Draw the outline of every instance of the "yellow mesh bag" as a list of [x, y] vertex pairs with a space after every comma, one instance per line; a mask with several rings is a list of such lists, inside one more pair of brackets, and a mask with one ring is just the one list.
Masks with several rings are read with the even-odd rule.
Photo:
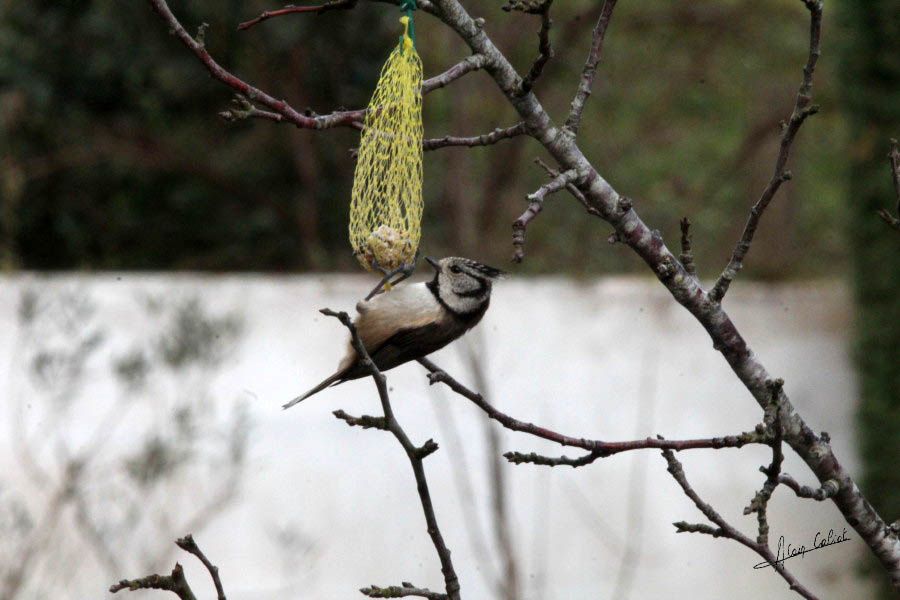
[[384, 66], [366, 114], [358, 153], [351, 198], [349, 234], [355, 256], [366, 269], [391, 271], [413, 264], [421, 236], [421, 220], [423, 208], [422, 189], [423, 170], [422, 165], [422, 64], [409, 34], [410, 18], [406, 15], [400, 19], [405, 28], [399, 44], [392, 52]]

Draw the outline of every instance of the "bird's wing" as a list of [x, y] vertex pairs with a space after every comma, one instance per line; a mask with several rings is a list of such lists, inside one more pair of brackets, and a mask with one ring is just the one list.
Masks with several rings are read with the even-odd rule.
[[[374, 356], [385, 344], [389, 339], [400, 331], [413, 330], [433, 324], [442, 318], [444, 312], [424, 283], [398, 286], [391, 291], [379, 295], [368, 301], [360, 302], [357, 306], [358, 314], [354, 322], [361, 340], [369, 353]], [[348, 369], [356, 360], [356, 354], [350, 345], [347, 353], [339, 365], [339, 370]]]
[[398, 331], [417, 328], [436, 322], [441, 318], [443, 311], [431, 293], [424, 284], [414, 284], [395, 288], [389, 292], [377, 296], [367, 303], [364, 311], [360, 313], [356, 320], [357, 329], [367, 350], [373, 352]]
[[[442, 348], [463, 334], [467, 328], [455, 319], [449, 317], [423, 324], [402, 329], [396, 332], [375, 349], [370, 351], [370, 356], [380, 370], [385, 371], [405, 363], [428, 355]], [[349, 367], [345, 374], [345, 379], [353, 379], [368, 375], [368, 371], [360, 365], [350, 363]]]

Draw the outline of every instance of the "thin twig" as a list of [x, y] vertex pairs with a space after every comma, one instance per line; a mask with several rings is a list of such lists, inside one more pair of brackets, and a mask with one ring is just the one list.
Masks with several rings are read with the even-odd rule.
[[[505, 465], [500, 455], [500, 434], [486, 418], [482, 424], [488, 450], [486, 458], [489, 471], [491, 505], [493, 516], [492, 520], [497, 548], [503, 571], [496, 596], [500, 600], [519, 600], [521, 596], [520, 569], [517, 553], [518, 546], [514, 541], [513, 530], [509, 508], [510, 491], [507, 486]], [[488, 394], [490, 388], [486, 372], [486, 352], [481, 329], [476, 331], [464, 346], [466, 359], [471, 373], [479, 389]], [[476, 352], [475, 343], [481, 351]]]
[[367, 588], [361, 588], [360, 591], [363, 595], [373, 598], [391, 598], [414, 597], [425, 598], [429, 600], [447, 600], [447, 595], [442, 593], [434, 592], [424, 588], [418, 588], [407, 582], [403, 582], [401, 586], [379, 587], [373, 585]]
[[422, 87], [422, 95], [446, 86], [469, 73], [483, 68], [485, 64], [484, 56], [480, 54], [473, 54], [437, 76], [432, 77], [424, 81]]
[[[197, 600], [186, 579], [181, 565], [177, 562], [171, 574], [166, 576], [155, 574], [132, 580], [122, 580], [109, 588], [110, 593], [115, 593], [122, 590], [134, 591], [144, 589], [156, 589], [170, 591], [178, 595], [181, 600]], [[217, 600], [226, 600], [224, 589], [216, 566], [211, 563], [193, 539], [193, 535], [189, 534], [176, 540], [176, 545], [183, 550], [197, 557], [203, 564], [212, 578], [217, 594]]]
[[690, 524], [682, 521], [674, 523], [678, 533], [687, 532], [701, 533], [717, 537], [725, 537], [738, 542], [757, 553], [767, 562], [785, 579], [791, 590], [796, 592], [808, 600], [817, 600], [816, 596], [806, 588], [789, 572], [785, 568], [783, 562], [778, 559], [766, 544], [755, 542], [727, 523], [724, 518], [707, 503], [703, 501], [690, 485], [686, 478], [682, 465], [675, 457], [671, 450], [663, 450], [662, 454], [668, 464], [668, 471], [695, 505], [717, 528], [702, 524]]
[[335, 410], [332, 414], [337, 418], [344, 421], [350, 426], [358, 426], [364, 429], [374, 428], [384, 430], [388, 430], [388, 426], [384, 417], [376, 417], [367, 415], [363, 415], [359, 417], [355, 417], [342, 410]]
[[564, 455], [557, 457], [552, 457], [541, 455], [535, 453], [507, 452], [502, 455], [511, 463], [516, 464], [531, 464], [555, 467], [558, 466], [570, 466], [574, 468], [590, 464], [602, 456], [600, 453], [592, 452], [576, 458], [571, 458]]
[[553, 0], [545, 0], [541, 5], [539, 13], [541, 17], [541, 26], [539, 32], [539, 54], [533, 63], [529, 71], [523, 79], [520, 85], [520, 93], [525, 94], [531, 91], [535, 83], [542, 73], [546, 65], [554, 55], [550, 37], [550, 30], [552, 26], [552, 20], [550, 16], [550, 10]]
[[189, 534], [184, 537], [176, 540], [176, 545], [183, 550], [197, 557], [203, 563], [210, 575], [215, 587], [217, 594], [217, 600], [226, 600], [224, 589], [219, 574], [218, 567], [212, 564], [211, 562], [200, 549], [194, 540], [192, 535]]
[[603, 45], [617, 0], [605, 0], [598, 20], [593, 30], [591, 47], [583, 68], [577, 91], [571, 103], [570, 112], [563, 127], [573, 135], [577, 135], [580, 125], [583, 111], [587, 100], [591, 93], [593, 83], [597, 68], [602, 58]]
[[197, 600], [194, 594], [184, 576], [183, 569], [177, 562], [170, 575], [162, 575], [154, 574], [142, 578], [130, 580], [122, 580], [118, 583], [113, 585], [109, 588], [109, 593], [116, 593], [122, 590], [134, 591], [139, 590], [155, 589], [173, 592], [182, 600]]
[[350, 9], [354, 7], [358, 0], [333, 0], [322, 5], [310, 6], [287, 6], [281, 9], [264, 12], [256, 18], [240, 23], [237, 28], [239, 30], [246, 30], [261, 22], [271, 18], [290, 14], [305, 13], [309, 13], [320, 14], [331, 10], [342, 9]]
[[695, 276], [696, 272], [692, 250], [692, 237], [690, 232], [691, 222], [687, 217], [683, 217], [680, 222], [681, 236], [681, 252], [679, 259], [686, 272]]
[[527, 195], [529, 203], [525, 211], [512, 225], [514, 254], [513, 261], [519, 263], [524, 259], [525, 237], [528, 225], [542, 211], [544, 200], [547, 196], [563, 189], [574, 182], [578, 177], [577, 172], [572, 169], [561, 173], [549, 182], [543, 185], [536, 191]]
[[438, 525], [423, 465], [423, 458], [437, 450], [437, 446], [431, 439], [421, 447], [415, 446], [409, 438], [395, 417], [390, 401], [385, 377], [380, 371], [368, 353], [359, 336], [357, 329], [346, 312], [336, 312], [329, 309], [321, 309], [321, 313], [338, 319], [351, 333], [351, 343], [362, 366], [369, 371], [377, 387], [387, 428], [405, 450], [415, 476], [417, 488], [427, 525], [427, 529], [440, 560], [448, 600], [460, 600], [460, 585], [450, 557], [450, 552], [445, 543]]
[[812, 499], [818, 501], [823, 501], [832, 497], [839, 491], [840, 487], [838, 483], [834, 480], [828, 480], [821, 486], [817, 488], [813, 488], [805, 485], [801, 486], [792, 476], [786, 473], [781, 473], [778, 477], [778, 482], [792, 489], [798, 497]]
[[478, 136], [468, 137], [460, 137], [446, 136], [439, 138], [427, 139], [423, 141], [423, 151], [429, 151], [452, 146], [465, 147], [488, 146], [503, 140], [526, 134], [527, 132], [524, 122], [520, 122], [508, 128], [496, 128], [492, 132]]
[[284, 116], [278, 113], [262, 110], [253, 105], [246, 97], [241, 94], [236, 94], [232, 101], [232, 107], [217, 114], [227, 122], [235, 122], [252, 118], [258, 118], [280, 122], [284, 121]]
[[280, 115], [287, 121], [301, 128], [314, 129], [323, 129], [342, 126], [361, 129], [365, 110], [339, 111], [326, 115], [311, 117], [305, 116], [290, 106], [283, 100], [278, 100], [240, 79], [219, 65], [206, 50], [202, 34], [206, 27], [201, 26], [197, 39], [191, 36], [172, 13], [165, 0], [148, 0], [149, 4], [168, 26], [171, 33], [177, 37], [203, 64], [213, 77], [217, 79], [251, 102], [259, 103]]
[[[588, 213], [594, 216], [601, 216], [601, 213], [593, 206], [589, 203], [582, 192], [572, 183], [568, 183], [565, 188], [585, 209]], [[553, 168], [543, 161], [539, 156], [534, 159], [535, 164], [539, 165], [551, 178], [557, 178], [560, 174], [559, 170]]]
[[812, 81], [814, 72], [820, 53], [821, 24], [822, 20], [822, 0], [803, 0], [810, 13], [810, 35], [808, 59], [803, 71], [803, 80], [799, 89], [792, 114], [784, 126], [780, 144], [780, 150], [775, 163], [774, 173], [756, 204], [752, 208], [741, 237], [734, 249], [730, 261], [719, 277], [708, 297], [715, 302], [721, 302], [728, 290], [731, 283], [743, 266], [743, 261], [750, 248], [761, 217], [783, 183], [791, 179], [792, 175], [785, 168], [797, 132], [808, 117], [818, 112], [819, 107], [812, 103]]
[[[770, 439], [761, 426], [757, 431], [742, 433], [738, 435], [700, 439], [680, 440], [671, 440], [655, 438], [617, 442], [607, 442], [567, 436], [537, 425], [517, 420], [493, 407], [479, 394], [467, 388], [427, 358], [417, 359], [429, 372], [430, 384], [443, 383], [456, 393], [471, 401], [490, 417], [508, 429], [529, 434], [561, 445], [580, 448], [597, 455], [593, 459], [606, 457], [623, 452], [644, 449], [668, 449], [677, 451], [701, 449], [739, 448], [748, 444], [770, 444]], [[536, 464], [549, 464], [556, 460], [565, 465], [573, 459], [556, 459], [518, 453], [508, 453], [517, 459], [528, 458], [523, 460], [514, 460], [507, 456], [511, 462], [539, 462]], [[532, 456], [538, 458], [531, 460]]]
[[747, 515], [756, 512], [758, 521], [758, 533], [757, 542], [768, 547], [768, 537], [769, 527], [767, 517], [768, 502], [778, 485], [781, 468], [784, 458], [782, 446], [783, 432], [782, 420], [783, 416], [780, 403], [781, 392], [784, 384], [783, 380], [778, 379], [770, 382], [771, 396], [771, 408], [766, 420], [771, 422], [771, 426], [774, 432], [772, 443], [772, 460], [769, 467], [762, 467], [761, 471], [767, 475], [764, 485], [755, 495], [748, 506], [744, 509], [743, 514]]

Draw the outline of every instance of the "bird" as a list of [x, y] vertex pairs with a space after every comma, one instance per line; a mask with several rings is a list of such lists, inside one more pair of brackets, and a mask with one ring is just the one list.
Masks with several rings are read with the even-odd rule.
[[[366, 350], [380, 371], [386, 371], [403, 364], [427, 356], [459, 338], [480, 322], [489, 306], [493, 282], [506, 274], [501, 270], [468, 258], [448, 257], [438, 260], [431, 257], [424, 258], [435, 270], [434, 277], [426, 282], [398, 285], [391, 290], [357, 304], [354, 325]], [[348, 349], [336, 372], [305, 393], [282, 406], [287, 409], [329, 387], [370, 375], [370, 371], [362, 363], [353, 347], [349, 344]]]

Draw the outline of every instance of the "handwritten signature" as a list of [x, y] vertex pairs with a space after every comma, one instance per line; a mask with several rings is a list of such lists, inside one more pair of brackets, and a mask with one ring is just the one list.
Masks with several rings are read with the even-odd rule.
[[775, 562], [765, 561], [758, 563], [753, 566], [754, 569], [761, 569], [781, 564], [782, 566], [785, 561], [798, 556], [804, 556], [808, 553], [833, 545], [849, 541], [850, 539], [847, 534], [847, 529], [843, 527], [843, 531], [838, 536], [833, 529], [829, 529], [826, 535], [820, 531], [815, 534], [812, 547], [807, 548], [804, 544], [794, 548], [791, 544], [786, 544], [784, 536], [779, 537], [776, 555]]

